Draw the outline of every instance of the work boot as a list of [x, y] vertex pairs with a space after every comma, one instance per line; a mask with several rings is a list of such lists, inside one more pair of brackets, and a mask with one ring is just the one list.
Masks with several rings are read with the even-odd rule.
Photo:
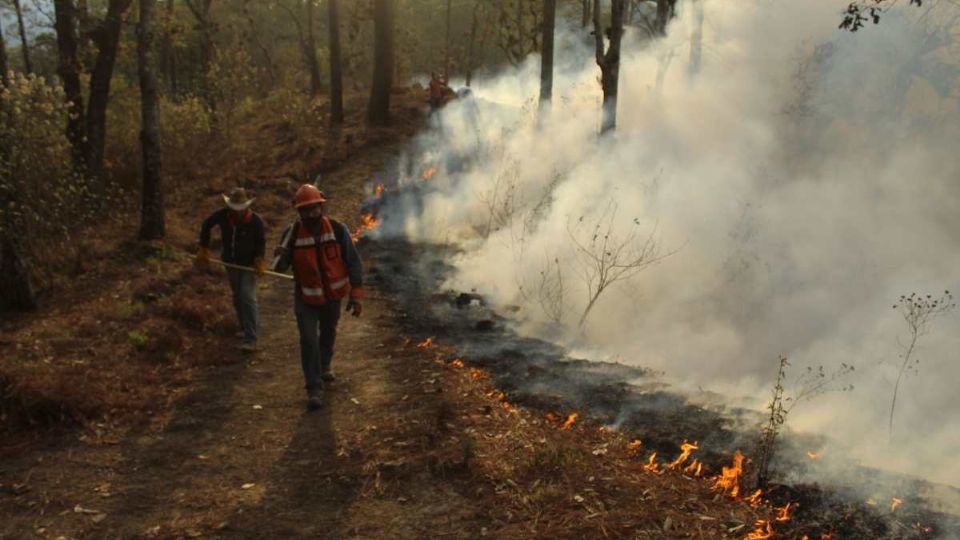
[[327, 382], [332, 382], [336, 380], [336, 379], [329, 366], [322, 368], [320, 377], [322, 381]]
[[256, 351], [256, 341], [243, 341], [238, 347], [240, 351], [247, 352], [252, 352]]
[[308, 395], [307, 406], [308, 410], [313, 411], [321, 408], [323, 400], [323, 393], [322, 389], [316, 388], [308, 390]]

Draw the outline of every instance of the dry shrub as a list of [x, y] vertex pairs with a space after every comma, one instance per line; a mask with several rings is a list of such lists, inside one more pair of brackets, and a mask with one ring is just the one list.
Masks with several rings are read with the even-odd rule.
[[[102, 415], [107, 410], [107, 404], [102, 395], [105, 388], [94, 381], [85, 380], [83, 384], [77, 384], [77, 378], [83, 378], [73, 366], [64, 366], [60, 369], [51, 369], [48, 365], [33, 363], [7, 363], [0, 365], [0, 417], [7, 428], [37, 427], [44, 428], [60, 425], [76, 425], [87, 419]], [[78, 366], [82, 369], [90, 369], [84, 366]]]

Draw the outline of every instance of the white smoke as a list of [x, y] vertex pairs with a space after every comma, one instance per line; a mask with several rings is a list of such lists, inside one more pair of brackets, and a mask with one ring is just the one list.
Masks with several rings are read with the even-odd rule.
[[[845, 0], [791, 2], [706, 0], [702, 71], [693, 79], [687, 70], [693, 15], [688, 9], [670, 27], [668, 37], [651, 44], [630, 33], [624, 39], [616, 136], [598, 139], [600, 91], [589, 31], [570, 27], [559, 34], [553, 109], [538, 124], [535, 98], [538, 92], [539, 58], [474, 83], [473, 98], [449, 104], [404, 165], [405, 181], [421, 190], [403, 213], [388, 214], [385, 230], [423, 241], [456, 242], [465, 250], [450, 287], [483, 292], [502, 305], [519, 305], [518, 328], [601, 357], [664, 371], [679, 386], [721, 391], [760, 408], [768, 398], [780, 353], [791, 358], [793, 375], [822, 364], [829, 374], [842, 362], [856, 366], [852, 392], [826, 394], [797, 406], [788, 421], [794, 429], [815, 430], [847, 444], [833, 449], [865, 462], [960, 485], [960, 465], [956, 460], [960, 415], [957, 317], [951, 314], [934, 321], [916, 353], [922, 364], [901, 386], [893, 444], [887, 443], [887, 414], [907, 326], [891, 306], [902, 293], [938, 293], [956, 288], [960, 261], [960, 179], [957, 50], [942, 28], [947, 5], [929, 12], [906, 7], [889, 12], [881, 24], [851, 35], [836, 29]], [[613, 237], [653, 235], [666, 259], [607, 289], [581, 329], [576, 323], [588, 300], [571, 236], [588, 241], [591, 224], [613, 217]], [[551, 321], [541, 289], [556, 290], [556, 274], [563, 284], [562, 321]], [[430, 182], [421, 181], [421, 173], [432, 164], [440, 169]]]

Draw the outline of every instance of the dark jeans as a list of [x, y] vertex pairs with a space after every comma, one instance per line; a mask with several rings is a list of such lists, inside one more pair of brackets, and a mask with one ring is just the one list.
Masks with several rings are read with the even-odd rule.
[[295, 303], [295, 309], [300, 339], [301, 362], [307, 391], [322, 390], [323, 383], [320, 377], [321, 370], [329, 369], [334, 352], [334, 347], [338, 322], [340, 317], [341, 301], [329, 301], [321, 307], [315, 307], [304, 304], [298, 294]]
[[232, 292], [234, 305], [237, 319], [244, 334], [244, 342], [256, 342], [258, 322], [257, 285], [256, 275], [252, 272], [228, 268], [227, 273]]

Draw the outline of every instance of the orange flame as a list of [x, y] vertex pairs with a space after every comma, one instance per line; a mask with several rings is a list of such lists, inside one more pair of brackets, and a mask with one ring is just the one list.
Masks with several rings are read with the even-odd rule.
[[491, 390], [486, 393], [487, 397], [493, 398], [501, 402], [505, 400], [505, 394], [501, 391]]
[[383, 193], [387, 190], [386, 189], [383, 183], [378, 183], [375, 187], [374, 194], [377, 199], [381, 198]]
[[429, 181], [436, 173], [438, 169], [437, 165], [432, 165], [423, 171], [421, 176], [423, 181]]
[[560, 429], [563, 430], [569, 430], [576, 421], [579, 415], [577, 412], [573, 412], [568, 416], [566, 420], [563, 424]]
[[467, 370], [471, 378], [478, 380], [486, 378], [489, 375], [484, 370], [477, 368], [472, 367]]
[[913, 528], [919, 532], [926, 534], [930, 534], [933, 532], [933, 528], [929, 526], [922, 525], [922, 524], [918, 522], [913, 525]]
[[692, 475], [694, 477], [700, 477], [702, 473], [702, 464], [698, 459], [694, 459], [691, 463], [684, 468], [683, 471], [686, 474]]
[[638, 454], [640, 450], [642, 445], [642, 440], [636, 439], [627, 444], [627, 454], [632, 457], [634, 457]]
[[500, 405], [503, 410], [508, 413], [512, 414], [517, 413], [517, 408], [508, 402], [506, 401], [501, 401]]
[[762, 494], [762, 490], [758, 488], [755, 492], [745, 499], [748, 503], [754, 506], [759, 505], [760, 501], [760, 498]]
[[773, 538], [775, 533], [770, 522], [766, 520], [758, 520], [756, 523], [756, 528], [745, 537], [745, 540], [765, 540]]
[[454, 367], [460, 369], [464, 368], [465, 366], [464, 362], [461, 359], [457, 358], [453, 360], [449, 363]]
[[424, 340], [424, 341], [417, 344], [416, 347], [420, 349], [426, 349], [434, 345], [433, 337], [429, 337]]
[[699, 449], [698, 442], [691, 443], [684, 441], [681, 445], [681, 453], [679, 457], [668, 465], [668, 469], [674, 470], [684, 464], [690, 456], [692, 452]]
[[657, 452], [653, 452], [649, 457], [646, 464], [644, 465], [644, 469], [649, 472], [655, 473], [659, 472], [659, 467], [656, 461]]
[[893, 497], [891, 501], [890, 510], [891, 512], [895, 512], [902, 504], [903, 503], [902, 499], [895, 497]]
[[544, 414], [544, 418], [550, 423], [555, 424], [560, 422], [560, 418], [555, 414], [551, 412], [547, 412]]
[[734, 453], [732, 467], [722, 467], [722, 473], [715, 478], [714, 487], [728, 494], [733, 497], [737, 497], [740, 492], [740, 481], [743, 471], [744, 455], [738, 450]]
[[775, 518], [777, 522], [784, 522], [789, 521], [791, 517], [789, 513], [797, 507], [797, 503], [788, 502], [787, 504], [782, 507], [776, 509], [777, 511], [777, 517]]
[[812, 451], [807, 451], [806, 454], [810, 460], [817, 460], [821, 457], [819, 453]]
[[355, 243], [361, 236], [367, 232], [377, 229], [381, 225], [382, 221], [376, 218], [376, 217], [373, 213], [365, 212], [361, 214], [361, 223], [355, 230], [351, 236]]

